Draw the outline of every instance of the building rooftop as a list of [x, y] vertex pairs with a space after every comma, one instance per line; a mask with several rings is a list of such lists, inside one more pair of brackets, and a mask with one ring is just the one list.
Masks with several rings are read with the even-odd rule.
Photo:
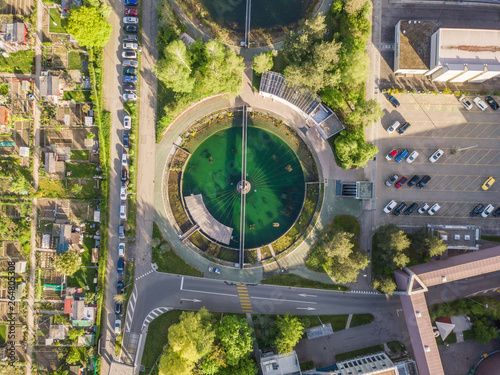
[[442, 239], [444, 243], [448, 245], [448, 249], [467, 250], [479, 250], [480, 232], [480, 227], [476, 226], [441, 225], [428, 225], [428, 228], [431, 233], [437, 235]]
[[402, 20], [399, 23], [399, 46], [400, 50], [399, 59], [399, 69], [430, 69], [430, 63], [431, 37], [438, 29], [437, 21], [424, 21]]
[[286, 355], [279, 354], [268, 356], [263, 356], [261, 359], [261, 366], [263, 375], [299, 375], [301, 374], [299, 362], [296, 354], [297, 353], [293, 352]]

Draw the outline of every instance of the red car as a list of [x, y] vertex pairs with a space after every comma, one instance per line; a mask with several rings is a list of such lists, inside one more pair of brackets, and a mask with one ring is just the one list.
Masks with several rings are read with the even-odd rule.
[[385, 158], [389, 161], [392, 160], [397, 153], [397, 150], [396, 149], [392, 150], [389, 154], [387, 154]]
[[128, 16], [138, 16], [139, 14], [139, 10], [137, 9], [126, 8], [125, 11], [125, 15]]
[[398, 182], [397, 182], [395, 186], [397, 187], [395, 188], [400, 188], [409, 180], [404, 176], [400, 178]]

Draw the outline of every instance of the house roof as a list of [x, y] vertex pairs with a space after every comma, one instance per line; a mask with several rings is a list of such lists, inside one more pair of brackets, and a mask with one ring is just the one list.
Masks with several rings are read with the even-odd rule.
[[55, 173], [56, 171], [56, 167], [57, 157], [55, 153], [53, 152], [45, 152], [45, 172], [50, 173]]
[[76, 320], [83, 320], [83, 319], [85, 316], [84, 312], [85, 306], [85, 302], [81, 300], [75, 300], [73, 304], [73, 319]]
[[55, 76], [40, 76], [40, 97], [55, 96], [59, 96], [59, 77]]
[[26, 28], [23, 22], [16, 22], [14, 23], [8, 23], [2, 25], [2, 32], [6, 34], [4, 34], [4, 39], [6, 43], [19, 43], [23, 44], [26, 43]]
[[8, 120], [9, 116], [9, 112], [8, 108], [4, 106], [0, 106], [0, 125], [7, 125], [9, 121]]
[[67, 298], [69, 299], [65, 299], [64, 306], [64, 313], [67, 314], [72, 314], [73, 305], [73, 301], [75, 300]]

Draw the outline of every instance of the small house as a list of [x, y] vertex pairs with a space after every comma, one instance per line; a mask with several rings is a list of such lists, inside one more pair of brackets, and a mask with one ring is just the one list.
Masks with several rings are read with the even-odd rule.
[[26, 45], [27, 43], [27, 29], [23, 22], [15, 22], [13, 23], [6, 23], [2, 25], [2, 31], [1, 38], [4, 43], [11, 47], [13, 46]]
[[9, 121], [9, 111], [7, 107], [5, 106], [0, 106], [0, 125], [4, 125], [4, 126], [8, 125]]

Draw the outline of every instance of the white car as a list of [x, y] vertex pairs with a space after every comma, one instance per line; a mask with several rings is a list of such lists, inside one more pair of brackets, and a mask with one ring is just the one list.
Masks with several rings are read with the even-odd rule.
[[131, 116], [127, 115], [126, 114], [123, 118], [123, 125], [125, 130], [130, 130], [131, 128]]
[[401, 125], [399, 121], [395, 121], [387, 130], [388, 134], [392, 134], [395, 130], [397, 130], [400, 125]]
[[481, 98], [477, 97], [473, 100], [473, 101], [476, 105], [481, 111], [485, 111], [487, 109], [487, 105]]
[[134, 93], [123, 93], [122, 95], [124, 100], [127, 101], [136, 101], [138, 98], [136, 94]]
[[439, 158], [443, 155], [444, 151], [440, 149], [438, 149], [430, 156], [428, 160], [432, 163], [436, 162]]
[[388, 214], [397, 206], [397, 202], [393, 200], [391, 200], [384, 208], [384, 212]]
[[121, 186], [120, 191], [120, 198], [123, 202], [124, 201], [127, 199], [127, 187], [125, 186]]
[[138, 43], [129, 42], [127, 43], [123, 43], [123, 49], [126, 50], [137, 50], [139, 47]]
[[125, 243], [121, 242], [123, 243], [119, 243], [118, 252], [118, 256], [121, 258], [125, 257], [124, 256], [125, 247]]
[[419, 152], [415, 151], [414, 151], [406, 158], [406, 162], [408, 163], [412, 163], [419, 155]]
[[431, 206], [431, 208], [426, 212], [430, 215], [433, 215], [442, 207], [437, 203], [435, 203], [435, 204]]
[[119, 335], [121, 332], [121, 321], [120, 319], [116, 319], [115, 322], [114, 327], [114, 331], [115, 335]]
[[481, 216], [484, 218], [488, 217], [490, 215], [494, 208], [494, 206], [490, 204], [488, 204], [488, 206], [482, 211]]
[[121, 163], [123, 167], [127, 167], [128, 165], [127, 154], [125, 153], [122, 154]]
[[138, 24], [139, 22], [139, 21], [138, 17], [124, 17], [123, 20], [124, 24]]
[[120, 206], [120, 219], [125, 220], [126, 220], [126, 205], [122, 203]]
[[137, 68], [138, 66], [138, 62], [139, 61], [126, 59], [122, 61], [122, 66], [125, 67], [130, 67]]
[[125, 59], [137, 59], [137, 52], [132, 50], [126, 50], [122, 52], [122, 57]]
[[464, 106], [467, 110], [471, 110], [473, 107], [472, 103], [466, 98], [465, 97], [461, 97], [459, 100]]
[[427, 203], [423, 203], [418, 210], [419, 215], [420, 214], [424, 214], [422, 213], [426, 212], [429, 207], [429, 206]]

